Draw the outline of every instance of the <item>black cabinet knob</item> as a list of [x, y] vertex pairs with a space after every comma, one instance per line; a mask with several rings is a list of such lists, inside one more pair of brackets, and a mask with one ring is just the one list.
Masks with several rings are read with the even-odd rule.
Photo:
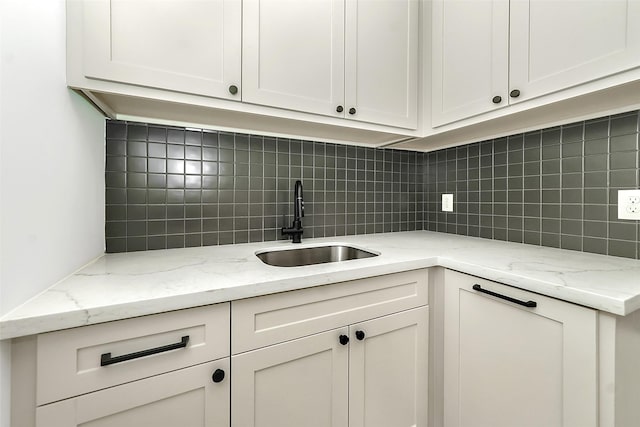
[[501, 96], [495, 96], [492, 98], [492, 102], [495, 104], [497, 104], [501, 103], [502, 99]]
[[362, 341], [365, 337], [365, 332], [360, 330], [359, 330], [355, 332], [356, 338], [360, 341]]
[[340, 104], [336, 109], [337, 112], [339, 113], [343, 112], [344, 109], [342, 105], [341, 107]]
[[238, 90], [238, 87], [234, 85], [230, 85], [232, 86], [229, 86], [229, 92], [233, 95], [237, 94]]
[[223, 381], [225, 377], [225, 373], [224, 370], [220, 369], [216, 369], [212, 376], [212, 379], [214, 383], [219, 383]]
[[516, 89], [515, 89], [510, 92], [510, 96], [513, 98], [516, 98], [520, 96], [520, 91]]
[[356, 109], [352, 107], [352, 108], [349, 109], [349, 114], [353, 115], [356, 114]]
[[344, 345], [348, 344], [349, 340], [349, 337], [345, 335], [340, 335], [339, 337], [339, 341], [341, 345]]

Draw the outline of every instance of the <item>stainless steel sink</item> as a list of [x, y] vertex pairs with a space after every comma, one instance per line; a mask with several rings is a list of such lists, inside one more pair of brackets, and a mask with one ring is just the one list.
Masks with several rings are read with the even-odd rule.
[[317, 264], [337, 262], [373, 257], [378, 256], [378, 254], [351, 246], [337, 244], [323, 246], [303, 247], [294, 249], [278, 250], [268, 250], [257, 252], [256, 256], [265, 263], [269, 265], [283, 267], [293, 267]]

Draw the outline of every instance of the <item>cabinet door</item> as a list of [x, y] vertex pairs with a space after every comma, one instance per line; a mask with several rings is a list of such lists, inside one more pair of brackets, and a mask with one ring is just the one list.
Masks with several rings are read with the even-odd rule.
[[346, 117], [356, 120], [413, 129], [417, 128], [418, 62], [418, 39], [419, 5], [417, 0], [346, 0], [345, 86], [346, 90], [345, 105]]
[[349, 397], [350, 427], [410, 427], [427, 427], [428, 353], [428, 307], [422, 307], [361, 323], [350, 327], [350, 380]]
[[154, 2], [146, 0], [84, 0], [84, 75], [89, 78], [113, 81], [208, 96], [240, 100], [240, 93], [232, 94], [229, 89], [233, 84], [240, 89], [241, 65], [241, 2], [237, 0], [170, 0]]
[[[179, 426], [192, 427], [229, 426], [229, 358], [183, 369], [76, 397], [36, 408], [36, 427], [71, 427], [75, 426], [90, 427], [129, 427], [140, 426], [173, 427]], [[225, 371], [227, 377], [215, 384], [212, 380], [212, 374], [218, 369]]]
[[233, 374], [232, 401], [232, 424], [237, 427], [301, 427], [346, 427], [348, 423], [348, 375], [349, 345], [340, 345], [339, 336], [349, 334], [346, 327], [232, 356]]
[[486, 112], [508, 105], [509, 0], [476, 1], [466, 0], [435, 0], [433, 4], [432, 77], [432, 126], [438, 126]]
[[243, 101], [252, 103], [333, 116], [343, 117], [344, 113], [335, 110], [339, 105], [343, 105], [344, 93], [344, 0], [243, 0]]
[[[596, 311], [586, 308], [447, 270], [445, 274], [444, 301], [444, 427], [574, 427], [596, 427], [597, 421]], [[534, 301], [538, 306], [530, 308], [472, 289], [475, 283], [483, 289], [523, 301]]]
[[520, 90], [519, 98], [511, 98], [511, 102], [516, 102], [577, 85], [635, 67], [640, 65], [640, 2], [633, 0], [606, 0], [584, 1], [562, 0], [511, 0], [510, 53], [510, 90]]

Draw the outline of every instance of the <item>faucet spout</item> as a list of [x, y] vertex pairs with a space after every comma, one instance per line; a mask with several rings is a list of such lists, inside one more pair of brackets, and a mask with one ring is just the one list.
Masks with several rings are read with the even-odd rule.
[[296, 180], [294, 188], [294, 217], [292, 226], [289, 228], [283, 227], [281, 231], [283, 235], [291, 235], [293, 243], [301, 243], [301, 236], [303, 233], [302, 223], [301, 220], [304, 215], [304, 204], [302, 190], [302, 184], [300, 180]]
[[300, 180], [296, 180], [294, 188], [294, 221], [296, 220], [300, 221], [303, 216], [304, 218], [304, 205], [302, 189], [302, 184]]

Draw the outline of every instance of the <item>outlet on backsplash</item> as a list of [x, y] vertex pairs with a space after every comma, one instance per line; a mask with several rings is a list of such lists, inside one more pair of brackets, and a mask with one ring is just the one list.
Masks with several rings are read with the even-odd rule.
[[640, 190], [618, 190], [618, 219], [640, 220]]
[[442, 211], [445, 212], [453, 212], [453, 194], [442, 194]]

